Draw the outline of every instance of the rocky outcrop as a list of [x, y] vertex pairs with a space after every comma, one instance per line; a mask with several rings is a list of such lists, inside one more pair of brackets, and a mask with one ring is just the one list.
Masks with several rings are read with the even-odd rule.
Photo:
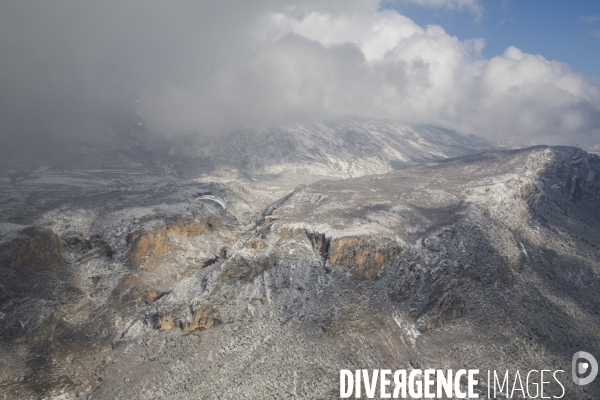
[[391, 300], [395, 301], [399, 301], [409, 299], [413, 296], [415, 292], [418, 287], [418, 282], [411, 282], [405, 281], [400, 288], [394, 290], [389, 296]]
[[[332, 239], [324, 233], [309, 231], [303, 228], [284, 227], [277, 230], [278, 240], [298, 240], [310, 242], [313, 249], [322, 259], [327, 264], [350, 267], [355, 278], [363, 280], [377, 280], [380, 269], [401, 253], [400, 247], [394, 242], [388, 238], [376, 236], [349, 236]], [[276, 258], [272, 255], [259, 255], [256, 259], [250, 260], [242, 257], [228, 260], [226, 272], [221, 276], [221, 280], [237, 279], [247, 281], [252, 279], [266, 269], [276, 265]], [[245, 247], [249, 249], [260, 250], [267, 248], [266, 240], [258, 238], [253, 238], [246, 243]]]
[[452, 294], [447, 294], [437, 301], [434, 307], [428, 313], [418, 316], [416, 322], [419, 329], [423, 331], [430, 331], [460, 317], [464, 314], [466, 306], [462, 299]]
[[162, 315], [158, 317], [156, 325], [157, 330], [166, 331], [172, 330], [175, 326], [175, 322], [173, 316], [170, 314], [165, 314], [167, 315]]
[[193, 220], [187, 222], [180, 218], [176, 218], [175, 220], [166, 222], [166, 232], [189, 237], [197, 236], [207, 232], [210, 229], [218, 229], [222, 227], [221, 221], [216, 217], [211, 215], [204, 221]]
[[[139, 298], [145, 291], [139, 278], [133, 274], [129, 274], [121, 280], [115, 289], [115, 293], [119, 294], [126, 293], [132, 298], [135, 299]], [[94, 297], [94, 293], [92, 293], [90, 297]]]
[[[157, 315], [155, 327], [159, 330], [164, 331], [168, 331], [178, 327], [185, 333], [189, 333], [198, 330], [208, 329], [221, 323], [219, 312], [211, 305], [206, 305], [196, 308], [183, 305], [179, 311], [165, 312]], [[177, 316], [182, 314], [182, 316]]]
[[151, 263], [158, 257], [168, 252], [167, 235], [166, 229], [159, 229], [154, 231], [146, 232], [137, 231], [133, 233], [127, 238], [130, 243], [130, 251], [128, 256], [127, 263], [131, 268], [137, 268]]
[[78, 261], [82, 261], [96, 257], [105, 257], [112, 258], [113, 254], [113, 251], [110, 245], [103, 240], [101, 236], [97, 235], [93, 235], [86, 239], [85, 239], [80, 235], [76, 233], [71, 233], [63, 239], [64, 244], [63, 246], [64, 250], [73, 254]]
[[192, 321], [180, 321], [180, 326], [183, 331], [187, 333], [197, 330], [209, 329], [210, 328], [221, 323], [219, 312], [215, 308], [210, 305], [206, 305], [198, 309], [194, 309], [192, 312]]
[[396, 245], [387, 239], [379, 237], [350, 236], [333, 239], [328, 247], [328, 261], [333, 265], [339, 265], [351, 268], [355, 279], [374, 280], [378, 278], [379, 271], [383, 265], [387, 263], [400, 253], [400, 248]]
[[3, 264], [14, 270], [18, 270], [27, 267], [33, 267], [37, 270], [43, 270], [58, 271], [61, 267], [63, 259], [60, 239], [52, 230], [38, 227], [29, 227], [24, 229], [20, 232], [19, 237], [0, 247], [0, 256]]
[[304, 238], [307, 234], [307, 230], [303, 228], [297, 228], [285, 227], [286, 226], [282, 227], [278, 230], [278, 236], [282, 239], [295, 239], [300, 237]]
[[323, 258], [326, 258], [329, 252], [330, 242], [331, 240], [325, 234], [321, 233], [312, 232], [308, 232], [307, 235], [310, 240], [313, 247]]
[[272, 254], [267, 256], [249, 260], [242, 257], [236, 257], [231, 259], [226, 262], [225, 270], [219, 278], [220, 282], [231, 280], [238, 280], [247, 282], [253, 280], [258, 275], [264, 271], [276, 265], [277, 261], [276, 257]]
[[267, 246], [266, 242], [261, 239], [256, 238], [249, 240], [245, 247], [249, 249], [258, 250], [262, 250], [266, 248]]
[[130, 234], [127, 238], [130, 248], [127, 260], [127, 263], [130, 268], [137, 268], [151, 263], [161, 256], [177, 248], [169, 244], [168, 234], [174, 234], [189, 237], [199, 236], [207, 232], [212, 229], [218, 229], [222, 227], [221, 221], [214, 216], [209, 216], [205, 221], [193, 220], [187, 222], [180, 218], [168, 221], [163, 225], [146, 230], [139, 230]]

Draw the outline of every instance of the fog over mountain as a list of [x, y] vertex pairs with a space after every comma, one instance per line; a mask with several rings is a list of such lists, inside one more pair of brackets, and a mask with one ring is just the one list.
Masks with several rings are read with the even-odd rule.
[[[13, 145], [32, 145], [59, 128], [66, 118], [121, 112], [139, 115], [148, 129], [160, 135], [188, 135], [217, 136], [239, 127], [258, 123], [271, 126], [313, 122], [350, 115], [391, 119], [404, 122], [428, 123], [488, 137], [552, 144], [597, 143], [600, 137], [600, 88], [597, 81], [572, 70], [567, 64], [526, 53], [512, 46], [489, 60], [480, 56], [486, 42], [479, 37], [461, 41], [437, 25], [421, 26], [387, 6], [392, 3], [367, 0], [320, 2], [269, 1], [235, 2], [181, 1], [54, 1], [7, 1], [0, 3], [0, 108], [4, 149]], [[478, 19], [484, 13], [478, 1], [416, 1], [428, 7], [465, 9]]]
[[[598, 291], [600, 256], [600, 157], [572, 147], [539, 147], [471, 154], [494, 146], [488, 141], [433, 127], [364, 120], [332, 123], [328, 126], [299, 127], [291, 132], [260, 131], [238, 132], [229, 140], [198, 146], [162, 147], [147, 139], [136, 123], [116, 127], [123, 136], [120, 146], [97, 143], [87, 148], [80, 142], [81, 158], [67, 150], [52, 164], [2, 177], [0, 184], [0, 367], [0, 394], [9, 398], [164, 399], [297, 397], [339, 399], [339, 369], [481, 369], [479, 393], [486, 393], [485, 370], [562, 370], [561, 383], [571, 399], [594, 399], [600, 394], [599, 385], [575, 386], [570, 379], [571, 357], [578, 350], [600, 353]], [[197, 199], [202, 195], [218, 195], [227, 205]], [[545, 392], [560, 395], [560, 387], [553, 381]], [[251, 157], [263, 148], [269, 156]], [[452, 153], [467, 154], [446, 160]]]

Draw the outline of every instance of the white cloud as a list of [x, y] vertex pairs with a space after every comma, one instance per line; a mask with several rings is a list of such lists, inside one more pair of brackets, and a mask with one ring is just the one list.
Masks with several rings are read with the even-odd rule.
[[600, 88], [566, 65], [510, 47], [502, 54], [487, 60], [480, 56], [485, 43], [480, 37], [462, 41], [446, 33], [442, 27], [434, 25], [424, 27], [373, 0], [297, 1], [264, 0], [232, 6], [221, 2], [182, 1], [177, 3], [147, 0], [143, 2], [76, 2], [55, 0], [46, 10], [38, 3], [17, 13], [5, 8], [0, 15], [0, 35], [11, 40], [0, 41], [0, 88], [0, 111], [34, 108], [37, 116], [60, 105], [69, 110], [85, 105], [94, 110], [102, 106], [134, 109], [150, 129], [162, 134], [219, 134], [246, 124], [285, 124], [331, 118], [352, 114], [437, 124], [491, 137], [555, 143], [600, 142]]
[[484, 8], [480, 0], [394, 0], [390, 0], [389, 2], [411, 3], [430, 8], [444, 8], [452, 10], [467, 10], [475, 17], [475, 21], [478, 22], [483, 16], [484, 12]]
[[588, 16], [583, 16], [579, 18], [584, 22], [589, 23], [599, 22], [600, 20], [600, 15], [586, 15]]
[[497, 138], [506, 137], [555, 143], [585, 141], [600, 139], [600, 90], [565, 64], [523, 52], [512, 45], [501, 55], [488, 60], [479, 58], [484, 44], [482, 39], [460, 41], [436, 25], [422, 27], [394, 11], [373, 9], [357, 13], [335, 13], [316, 10], [302, 13], [266, 12], [250, 30], [256, 44], [252, 54], [222, 68], [214, 76], [187, 82], [180, 88], [170, 87], [157, 96], [145, 97], [138, 111], [155, 129], [191, 131], [195, 128], [222, 129], [245, 123], [281, 124], [354, 114], [444, 125]]

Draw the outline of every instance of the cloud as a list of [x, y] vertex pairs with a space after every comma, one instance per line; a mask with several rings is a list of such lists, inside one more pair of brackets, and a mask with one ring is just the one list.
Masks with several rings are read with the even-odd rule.
[[555, 143], [600, 142], [600, 88], [566, 65], [510, 47], [502, 54], [487, 60], [480, 56], [486, 42], [478, 38], [462, 41], [446, 33], [440, 25], [420, 26], [410, 19], [371, 0], [297, 2], [273, 0], [234, 3], [190, 1], [171, 2], [106, 0], [99, 2], [57, 0], [53, 2], [17, 2], [0, 5], [0, 54], [0, 115], [5, 121], [18, 121], [10, 132], [55, 130], [61, 116], [84, 112], [136, 112], [150, 130], [163, 135], [217, 135], [248, 124], [284, 125], [354, 115], [436, 124], [496, 138]]
[[589, 15], [585, 16], [581, 16], [580, 18], [583, 22], [588, 23], [592, 23], [600, 21], [600, 15]]
[[475, 22], [479, 22], [483, 16], [484, 12], [484, 8], [480, 0], [394, 0], [388, 0], [392, 3], [411, 3], [430, 8], [443, 8], [451, 10], [468, 10], [475, 18]]
[[[444, 125], [497, 138], [514, 138], [526, 141], [557, 143], [597, 140], [600, 126], [600, 90], [565, 64], [523, 52], [515, 47], [509, 47], [504, 54], [487, 60], [480, 57], [484, 42], [481, 38], [461, 41], [434, 25], [422, 27], [394, 11], [372, 9], [367, 12], [333, 14], [329, 12], [311, 11], [299, 14], [284, 11], [264, 14], [252, 30], [259, 44], [251, 55], [228, 69], [219, 69], [219, 75], [209, 82], [227, 82], [227, 86], [208, 91], [221, 93], [217, 101], [200, 89], [182, 92], [198, 96], [190, 99], [174, 91], [144, 100], [138, 111], [151, 125], [161, 130], [186, 122], [186, 129], [208, 124], [211, 128], [223, 126], [232, 127], [242, 121], [249, 123], [283, 124], [354, 114]], [[191, 105], [203, 104], [204, 111], [193, 113], [187, 109]], [[159, 116], [172, 107], [169, 122]]]
[[[584, 23], [592, 24], [598, 22], [600, 22], [600, 15], [586, 15], [588, 16], [584, 16], [580, 17], [581, 21], [586, 22]], [[588, 31], [591, 35], [596, 37], [600, 37], [600, 30], [599, 30]]]

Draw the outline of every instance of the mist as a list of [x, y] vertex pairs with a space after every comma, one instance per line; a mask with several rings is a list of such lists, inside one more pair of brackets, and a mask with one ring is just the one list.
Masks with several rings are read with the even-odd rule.
[[[238, 2], [105, 0], [101, 2], [60, 0], [51, 2], [29, 1], [4, 1], [0, 6], [0, 133], [4, 151], [18, 145], [40, 143], [61, 130], [61, 121], [71, 118], [97, 118], [115, 113], [136, 114], [150, 132], [168, 137], [191, 135], [214, 137], [243, 126], [259, 124], [271, 126], [304, 123], [353, 115], [437, 125], [500, 140], [514, 140], [524, 143], [570, 144], [600, 142], [600, 87], [597, 80], [574, 71], [568, 64], [525, 53], [513, 46], [489, 60], [480, 56], [486, 42], [478, 37], [462, 41], [435, 25], [423, 26], [373, 0], [319, 2], [269, 1]], [[468, 9], [476, 19], [482, 16], [477, 1], [437, 1], [432, 4]]]

